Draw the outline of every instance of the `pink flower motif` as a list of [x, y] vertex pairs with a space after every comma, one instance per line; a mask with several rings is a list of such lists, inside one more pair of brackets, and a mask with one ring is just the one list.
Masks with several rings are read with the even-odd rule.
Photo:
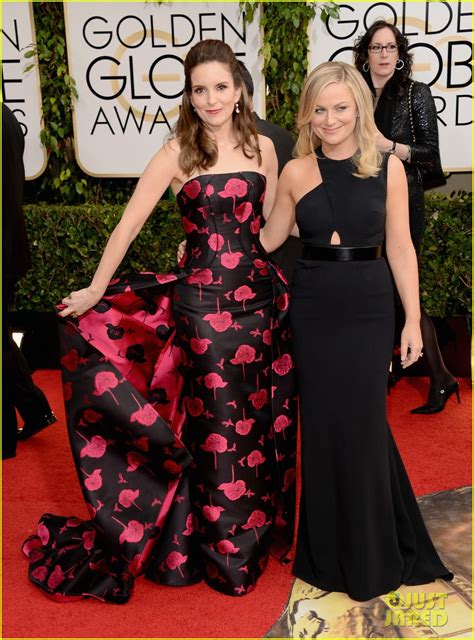
[[118, 387], [119, 382], [115, 374], [107, 371], [103, 371], [96, 374], [94, 381], [94, 388], [93, 395], [97, 396], [102, 395], [107, 392], [110, 393], [117, 405], [119, 404], [113, 393], [109, 390]]
[[226, 438], [216, 433], [211, 433], [206, 439], [204, 444], [200, 445], [203, 450], [207, 452], [212, 452], [214, 455], [215, 469], [217, 469], [217, 453], [223, 453], [227, 451], [228, 446], [228, 442]]
[[260, 528], [264, 526], [266, 522], [266, 515], [263, 511], [259, 510], [254, 510], [249, 517], [246, 524], [242, 525], [242, 529], [247, 530], [251, 528], [253, 529], [258, 543], [259, 541], [258, 533], [256, 528]]
[[94, 542], [96, 535], [95, 529], [90, 531], [87, 531], [82, 534], [83, 545], [85, 549], [85, 550], [90, 551], [94, 546]]
[[72, 383], [70, 382], [67, 382], [63, 383], [63, 391], [64, 401], [67, 402], [72, 399]]
[[152, 274], [154, 275], [157, 282], [161, 284], [165, 284], [174, 281], [176, 281], [177, 278], [175, 274]]
[[35, 551], [40, 547], [42, 546], [42, 543], [40, 539], [39, 540], [36, 536], [29, 539], [22, 545], [22, 550], [24, 554], [28, 557], [31, 557], [31, 554]]
[[229, 251], [222, 253], [220, 258], [222, 266], [228, 269], [234, 269], [239, 265], [240, 261], [244, 254], [239, 251], [233, 252], [230, 247], [230, 243], [228, 240], [228, 247]]
[[220, 375], [216, 373], [209, 373], [204, 377], [204, 381], [205, 385], [208, 389], [213, 389], [214, 396], [214, 400], [216, 400], [216, 388], [224, 388], [229, 384], [224, 381]]
[[245, 408], [243, 411], [243, 419], [236, 422], [235, 428], [237, 433], [240, 435], [246, 435], [250, 432], [255, 421], [254, 419], [245, 419]]
[[79, 362], [79, 358], [78, 353], [76, 349], [72, 349], [61, 358], [61, 363], [63, 367], [69, 371], [74, 371], [77, 367]]
[[187, 410], [191, 416], [195, 417], [201, 415], [204, 410], [204, 405], [201, 399], [197, 397], [193, 398], [186, 397], [185, 400]]
[[221, 250], [224, 244], [224, 238], [221, 234], [215, 233], [211, 233], [208, 239], [208, 244], [209, 246], [212, 250], [217, 252]]
[[190, 284], [198, 284], [199, 288], [199, 299], [202, 300], [202, 285], [208, 285], [212, 284], [213, 280], [213, 275], [211, 270], [206, 268], [207, 269], [203, 269], [195, 270], [191, 275], [186, 278], [186, 282]]
[[296, 476], [296, 472], [294, 468], [290, 468], [285, 471], [283, 485], [282, 491], [285, 492], [290, 488], [294, 481]]
[[103, 417], [102, 414], [95, 411], [91, 409], [86, 409], [84, 412], [83, 416], [86, 421], [90, 423], [94, 423], [98, 421]]
[[217, 313], [213, 314], [206, 314], [203, 319], [209, 322], [212, 328], [219, 333], [226, 331], [232, 324], [233, 320], [231, 313], [227, 311], [221, 313], [220, 310], [219, 298], [217, 298]]
[[171, 460], [166, 460], [163, 465], [164, 469], [172, 476], [176, 476], [182, 472], [182, 465], [181, 465], [173, 460], [169, 459]]
[[274, 430], [278, 433], [283, 432], [283, 438], [285, 438], [285, 429], [292, 424], [293, 421], [286, 416], [284, 415], [280, 415], [275, 419], [274, 424]]
[[68, 518], [66, 522], [66, 527], [70, 528], [74, 528], [82, 525], [83, 521], [80, 519], [76, 517], [70, 517], [72, 518]]
[[214, 188], [212, 184], [208, 184], [205, 189], [205, 192], [204, 192], [206, 196], [210, 196], [214, 194]]
[[226, 555], [227, 561], [227, 566], [229, 566], [229, 554], [237, 554], [240, 550], [240, 548], [235, 546], [230, 540], [222, 540], [217, 543], [217, 549], [220, 554]]
[[220, 517], [221, 512], [223, 512], [226, 510], [222, 507], [218, 506], [213, 506], [211, 496], [210, 499], [210, 504], [203, 507], [202, 511], [203, 515], [208, 521], [212, 522], [216, 522]]
[[256, 293], [254, 293], [250, 287], [246, 285], [239, 286], [234, 292], [234, 297], [236, 301], [243, 301], [243, 310], [246, 311], [245, 303], [247, 300], [251, 300], [256, 297]]
[[264, 463], [266, 459], [259, 450], [254, 450], [249, 454], [247, 458], [247, 462], [248, 466], [252, 468], [255, 467], [256, 473], [256, 477], [258, 477], [258, 466]]
[[219, 192], [218, 195], [224, 198], [227, 197], [231, 197], [235, 199], [235, 197], [242, 197], [247, 194], [248, 188], [247, 182], [243, 180], [235, 178], [232, 178], [227, 181], [225, 185], [224, 190]]
[[166, 563], [169, 569], [173, 570], [178, 569], [180, 574], [184, 579], [184, 576], [181, 569], [181, 565], [185, 564], [187, 560], [188, 556], [186, 556], [176, 551], [172, 551], [174, 552], [169, 553], [166, 559]]
[[203, 354], [208, 350], [208, 345], [212, 343], [212, 341], [208, 339], [204, 338], [200, 338], [197, 327], [196, 328], [196, 338], [191, 338], [190, 342], [190, 346], [193, 351], [199, 355]]
[[42, 544], [45, 545], [49, 542], [50, 534], [48, 528], [42, 523], [40, 523], [37, 528], [37, 535], [38, 535], [40, 539]]
[[157, 413], [150, 404], [147, 404], [142, 407], [131, 414], [130, 419], [131, 422], [137, 422], [142, 425], [149, 427], [155, 423], [157, 418]]
[[238, 364], [242, 365], [243, 375], [243, 379], [245, 382], [245, 364], [249, 364], [255, 361], [256, 351], [253, 347], [249, 345], [243, 344], [238, 347], [236, 351], [235, 356], [229, 361], [233, 364], [238, 365]]
[[263, 331], [262, 338], [263, 342], [267, 345], [271, 345], [272, 343], [272, 333], [270, 329], [266, 329]]
[[65, 580], [65, 576], [60, 566], [56, 565], [53, 571], [50, 575], [48, 579], [47, 584], [50, 589], [55, 589]]
[[102, 488], [103, 480], [101, 475], [102, 469], [95, 469], [91, 474], [87, 474], [83, 469], [82, 471], [87, 477], [84, 483], [85, 487], [89, 490], [92, 491]]
[[225, 311], [221, 313], [210, 314], [206, 314], [203, 319], [209, 322], [212, 328], [219, 333], [226, 331], [233, 323], [231, 312]]
[[141, 454], [137, 452], [127, 452], [127, 460], [128, 464], [127, 471], [130, 472], [134, 472], [138, 468], [143, 465], [147, 464], [147, 458]]
[[133, 490], [125, 489], [120, 492], [118, 499], [118, 501], [123, 507], [128, 508], [133, 505], [140, 510], [143, 510], [135, 503], [140, 494], [140, 490]]
[[201, 186], [199, 181], [195, 179], [194, 179], [184, 185], [182, 190], [184, 191], [189, 198], [194, 199], [198, 196], [201, 190]]
[[260, 218], [257, 218], [251, 222], [250, 225], [250, 230], [252, 234], [256, 235], [258, 234], [260, 230], [261, 222]]
[[248, 396], [248, 398], [256, 410], [259, 410], [268, 403], [268, 393], [266, 389], [262, 389], [257, 391], [256, 391]]
[[44, 581], [45, 580], [48, 573], [48, 570], [46, 566], [39, 566], [32, 571], [32, 577], [40, 581]]
[[146, 452], [149, 450], [149, 440], [147, 437], [143, 436], [133, 441], [133, 444], [136, 448]]
[[84, 439], [88, 443], [80, 450], [80, 457], [83, 458], [83, 457], [100, 458], [106, 453], [107, 443], [105, 439], [98, 435], [92, 437], [90, 442], [79, 432], [75, 432]]
[[265, 276], [269, 274], [267, 263], [260, 259], [256, 259], [253, 263], [255, 267], [259, 270], [259, 274], [263, 276]]
[[232, 464], [232, 481], [228, 483], [222, 483], [218, 486], [218, 490], [222, 490], [227, 498], [233, 501], [238, 500], [241, 496], [245, 494], [247, 490], [245, 481], [241, 480], [234, 481], [234, 467]]
[[185, 233], [189, 234], [194, 231], [195, 231], [199, 230], [196, 224], [191, 222], [186, 216], [182, 216], [182, 220], [181, 218], [183, 228]]
[[194, 514], [190, 513], [189, 513], [186, 519], [186, 527], [182, 534], [186, 536], [190, 536], [196, 530], [197, 524], [196, 516]]
[[235, 210], [235, 215], [240, 224], [241, 223], [245, 222], [250, 216], [253, 212], [252, 202], [242, 202]]
[[142, 540], [144, 533], [144, 525], [136, 520], [130, 520], [126, 526], [119, 520], [116, 517], [112, 516], [112, 519], [119, 523], [123, 527], [123, 531], [119, 538], [119, 543], [122, 544], [125, 542], [138, 542]]
[[279, 358], [272, 363], [272, 368], [278, 375], [283, 376], [287, 374], [293, 367], [293, 362], [291, 356], [288, 354], [284, 354]]
[[276, 301], [276, 305], [279, 310], [283, 311], [287, 309], [289, 304], [289, 293], [285, 293], [277, 297]]

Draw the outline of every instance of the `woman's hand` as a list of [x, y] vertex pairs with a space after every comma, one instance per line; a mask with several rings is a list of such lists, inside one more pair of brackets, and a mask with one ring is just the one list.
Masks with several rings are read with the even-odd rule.
[[70, 315], [74, 318], [83, 314], [98, 303], [102, 296], [103, 295], [93, 291], [88, 287], [77, 291], [72, 292], [62, 300], [62, 304], [66, 307], [59, 312], [60, 317], [66, 317]]
[[422, 340], [420, 324], [419, 322], [408, 323], [406, 322], [401, 335], [401, 365], [403, 369], [407, 368], [417, 361], [422, 355]]
[[178, 264], [180, 263], [184, 256], [186, 251], [187, 242], [188, 241], [184, 240], [179, 244], [177, 251], [177, 260]]

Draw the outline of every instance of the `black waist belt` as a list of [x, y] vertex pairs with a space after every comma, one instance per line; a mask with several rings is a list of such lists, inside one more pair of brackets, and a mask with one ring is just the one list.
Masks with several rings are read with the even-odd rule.
[[313, 260], [336, 261], [359, 261], [379, 259], [382, 255], [382, 246], [362, 247], [342, 247], [338, 246], [324, 247], [317, 247], [305, 246], [303, 249], [303, 259]]

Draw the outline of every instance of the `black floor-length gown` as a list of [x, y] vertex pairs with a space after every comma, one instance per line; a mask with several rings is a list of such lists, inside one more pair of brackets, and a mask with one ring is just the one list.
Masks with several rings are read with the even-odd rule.
[[76, 320], [63, 322], [63, 379], [71, 444], [81, 485], [91, 516], [91, 522], [44, 514], [35, 533], [23, 544], [30, 561], [30, 579], [51, 597], [61, 602], [88, 596], [119, 603], [128, 600], [135, 577], [143, 573], [156, 582], [174, 586], [189, 585], [204, 578], [214, 589], [235, 597], [252, 591], [265, 566], [271, 544], [280, 553], [290, 546], [294, 513], [296, 414], [287, 315], [289, 301], [287, 286], [258, 243], [266, 179], [257, 172], [205, 174], [186, 182], [177, 196], [187, 240], [187, 257], [182, 271], [176, 275], [138, 274], [111, 284], [100, 304]]
[[[391, 279], [386, 259], [344, 262], [301, 259], [293, 278], [291, 316], [294, 358], [298, 374], [301, 420], [302, 492], [294, 573], [297, 577], [324, 590], [346, 592], [355, 600], [367, 600], [396, 588], [403, 583], [410, 585], [428, 583], [439, 577], [449, 580], [452, 576], [439, 559], [426, 530], [407, 476], [386, 420], [386, 383], [392, 352], [394, 324], [394, 299]], [[355, 167], [350, 159], [337, 161], [327, 158], [318, 148], [317, 155], [323, 182], [297, 202], [296, 219], [305, 246], [329, 246], [334, 230], [340, 235], [341, 246], [362, 247], [382, 245], [384, 240], [387, 171], [387, 156], [378, 177], [363, 179], [354, 176]]]

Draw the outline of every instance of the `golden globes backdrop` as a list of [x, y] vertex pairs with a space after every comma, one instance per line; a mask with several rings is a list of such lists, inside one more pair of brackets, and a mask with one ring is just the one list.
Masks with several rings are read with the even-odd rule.
[[357, 2], [340, 4], [340, 13], [337, 19], [330, 18], [326, 26], [316, 17], [311, 27], [309, 62], [310, 69], [323, 61], [336, 59], [353, 63], [352, 49], [354, 42], [375, 20], [382, 18], [396, 25], [409, 40], [414, 59], [413, 74], [415, 79], [430, 85], [436, 103], [442, 165], [446, 171], [472, 171], [471, 139], [472, 117], [472, 6], [470, 2]]
[[74, 132], [77, 162], [86, 173], [97, 176], [139, 176], [152, 156], [163, 144], [177, 118], [184, 83], [183, 60], [188, 50], [200, 40], [214, 38], [226, 41], [247, 66], [255, 81], [255, 105], [263, 103], [261, 67], [258, 55], [261, 39], [258, 15], [251, 25], [244, 26], [239, 3], [107, 3], [93, 2], [88, 3], [64, 3], [69, 67], [69, 72], [76, 81], [79, 98], [74, 105]]
[[[24, 55], [30, 46], [35, 43], [35, 36], [32, 5], [27, 2], [4, 3], [2, 9], [2, 100], [13, 112], [19, 122], [25, 136], [25, 151], [24, 158], [26, 179], [33, 179], [39, 176], [44, 170], [46, 166], [46, 152], [40, 141], [40, 136], [42, 113], [39, 74], [36, 58], [25, 59]], [[35, 63], [28, 72], [24, 73], [24, 68]]]

